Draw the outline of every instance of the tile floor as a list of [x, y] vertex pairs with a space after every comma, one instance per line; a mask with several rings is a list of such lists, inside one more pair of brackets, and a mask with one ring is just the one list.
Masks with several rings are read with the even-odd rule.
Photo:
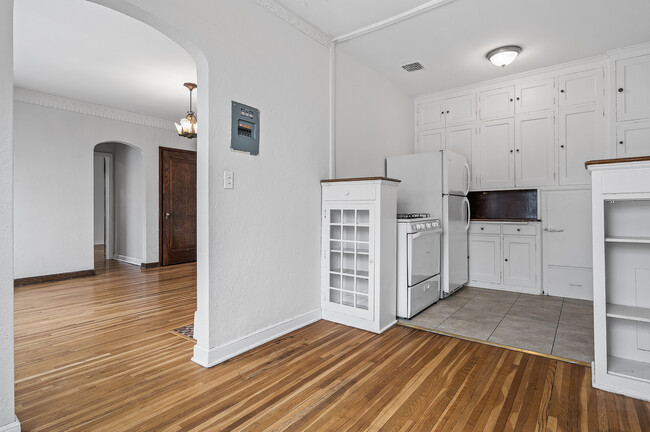
[[585, 362], [593, 362], [593, 310], [591, 301], [568, 299], [558, 297], [542, 296], [468, 287], [464, 287], [447, 299], [441, 300], [423, 311], [410, 320], [399, 320], [408, 323], [430, 329], [542, 353]]

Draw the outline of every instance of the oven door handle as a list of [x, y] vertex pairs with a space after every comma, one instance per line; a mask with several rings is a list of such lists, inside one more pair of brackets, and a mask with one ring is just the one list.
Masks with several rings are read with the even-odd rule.
[[468, 231], [470, 224], [470, 218], [471, 220], [470, 213], [470, 203], [467, 197], [466, 196], [463, 200], [463, 201], [466, 205], [467, 209], [467, 222], [465, 227], [465, 231]]

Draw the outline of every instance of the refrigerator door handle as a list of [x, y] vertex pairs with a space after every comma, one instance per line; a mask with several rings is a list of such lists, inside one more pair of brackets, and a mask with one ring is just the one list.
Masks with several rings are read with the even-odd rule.
[[471, 183], [471, 176], [469, 164], [468, 164], [466, 160], [464, 163], [467, 174], [467, 177], [466, 190], [465, 190], [463, 195], [467, 195], [470, 189]]
[[465, 197], [464, 196], [463, 202], [466, 204], [467, 208], [467, 222], [465, 227], [465, 231], [468, 231], [470, 224], [470, 205], [469, 200]]

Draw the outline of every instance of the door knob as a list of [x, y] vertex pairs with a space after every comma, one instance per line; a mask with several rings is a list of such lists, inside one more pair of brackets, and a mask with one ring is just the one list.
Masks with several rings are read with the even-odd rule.
[[165, 213], [165, 218], [167, 219], [172, 215], [170, 213]]

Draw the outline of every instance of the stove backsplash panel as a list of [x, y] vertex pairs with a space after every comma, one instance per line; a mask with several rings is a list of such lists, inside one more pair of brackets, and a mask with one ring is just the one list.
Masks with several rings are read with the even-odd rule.
[[538, 202], [539, 198], [537, 189], [529, 189], [527, 190], [482, 191], [469, 192], [468, 197], [471, 208], [471, 218], [479, 220], [521, 220], [534, 221], [538, 220]]

